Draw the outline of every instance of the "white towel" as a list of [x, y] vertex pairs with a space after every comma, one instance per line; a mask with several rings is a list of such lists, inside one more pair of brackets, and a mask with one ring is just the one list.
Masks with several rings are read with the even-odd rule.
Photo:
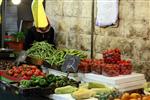
[[97, 12], [96, 25], [99, 26], [104, 26], [102, 27], [112, 25], [116, 23], [118, 19], [118, 3], [119, 5], [118, 0], [97, 0]]

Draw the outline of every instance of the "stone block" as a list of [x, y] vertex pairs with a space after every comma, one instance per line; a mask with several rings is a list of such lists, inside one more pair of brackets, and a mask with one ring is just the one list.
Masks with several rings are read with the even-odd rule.
[[63, 15], [66, 16], [76, 16], [76, 17], [81, 15], [80, 8], [81, 6], [79, 4], [79, 0], [71, 0], [67, 1], [69, 0], [64, 0], [63, 9]]
[[67, 44], [66, 42], [67, 38], [67, 34], [63, 32], [58, 32], [60, 33], [56, 33], [56, 38], [57, 46], [60, 47], [67, 47], [66, 43]]
[[106, 36], [119, 37], [124, 37], [125, 36], [123, 30], [124, 32], [124, 24], [123, 26], [124, 20], [120, 19], [122, 20], [119, 20], [119, 26], [115, 27], [110, 26], [105, 28], [101, 28], [97, 26], [95, 26], [95, 34], [97, 35]]
[[112, 40], [111, 37], [105, 36], [96, 35], [94, 38], [94, 51], [97, 53], [101, 53], [105, 50], [111, 47], [109, 46], [111, 45], [109, 45]]
[[146, 39], [148, 38], [148, 34], [150, 29], [149, 28], [149, 22], [146, 20], [126, 20], [124, 23], [124, 33], [127, 34], [127, 37], [132, 38], [140, 38], [138, 37]]
[[91, 18], [81, 18], [75, 21], [79, 22], [78, 23], [78, 26], [82, 32], [84, 32], [86, 34], [91, 34]]
[[[121, 5], [119, 7], [119, 15], [120, 19], [130, 20], [133, 19], [134, 14], [134, 10], [135, 6], [134, 7], [134, 2], [128, 2], [124, 1], [122, 5], [122, 2]], [[124, 0], [122, 0], [122, 1], [123, 1]]]
[[62, 16], [63, 14], [63, 9], [62, 11], [63, 7], [63, 0], [47, 0], [46, 3], [46, 13], [51, 16], [56, 16], [57, 15]]
[[126, 38], [122, 38], [116, 37], [118, 38], [112, 38], [112, 40], [109, 45], [111, 46], [109, 47], [113, 49], [114, 48], [119, 48], [121, 51], [122, 55], [126, 56], [130, 58], [131, 58], [133, 54], [132, 55], [133, 45], [133, 40], [131, 40]]
[[150, 50], [143, 50], [141, 56], [141, 60], [144, 61], [150, 61]]
[[139, 0], [141, 1], [138, 0], [136, 1], [135, 2], [134, 18], [137, 19], [142, 20], [146, 20], [150, 19], [148, 16], [149, 16], [149, 0]]
[[80, 34], [79, 39], [79, 43], [75, 45], [79, 45], [81, 50], [86, 51], [90, 51], [91, 49], [91, 36], [86, 34]]
[[150, 40], [146, 40], [148, 41], [145, 41], [145, 47], [146, 49], [150, 49]]
[[[138, 38], [140, 39], [134, 39], [133, 48], [133, 54], [132, 59], [139, 60], [143, 59], [142, 58], [143, 52], [144, 51], [146, 50], [145, 46], [146, 42], [142, 39]], [[145, 57], [144, 56], [144, 58], [145, 58]]]
[[83, 17], [87, 18], [91, 18], [92, 6], [92, 0], [80, 0], [79, 5], [80, 3], [81, 10], [80, 8], [81, 16], [82, 17], [85, 18]]
[[103, 55], [100, 53], [95, 53], [94, 56], [95, 59], [103, 59]]

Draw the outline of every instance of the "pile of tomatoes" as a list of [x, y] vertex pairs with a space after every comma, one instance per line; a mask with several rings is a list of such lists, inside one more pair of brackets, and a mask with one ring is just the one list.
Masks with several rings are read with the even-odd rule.
[[131, 61], [127, 60], [121, 60], [121, 52], [120, 50], [116, 48], [116, 49], [107, 50], [103, 52], [103, 59], [85, 59], [81, 61], [78, 67], [79, 67], [79, 71], [85, 73], [92, 72], [98, 74], [104, 74], [102, 75], [113, 77], [113, 76], [124, 75], [131, 74], [132, 72], [132, 66]]
[[85, 59], [81, 61], [78, 67], [79, 68], [79, 72], [87, 73], [91, 71], [92, 59]]
[[119, 60], [117, 64], [106, 64], [106, 63], [102, 65], [102, 74], [108, 76], [114, 76], [123, 75], [127, 75], [132, 73], [132, 66], [131, 61], [127, 60], [121, 60], [120, 62]]
[[29, 80], [31, 77], [31, 76], [35, 75], [33, 76], [45, 76], [45, 74], [36, 67], [37, 66], [24, 64], [20, 66], [17, 66], [19, 67], [14, 66], [10, 69], [6, 71], [7, 74], [11, 76], [16, 78], [20, 78]]
[[102, 59], [97, 60], [99, 59], [94, 59], [92, 62], [91, 71], [94, 73], [98, 74], [102, 74], [102, 69], [104, 62]]
[[106, 76], [110, 76], [111, 77], [120, 75], [120, 67], [116, 64], [103, 64], [102, 70], [102, 74]]
[[92, 71], [94, 73], [101, 74], [102, 70], [101, 67], [102, 69], [101, 65], [105, 62], [101, 59], [92, 59], [94, 60], [90, 59], [85, 59], [81, 61], [78, 67], [79, 67], [79, 71], [85, 73], [91, 72]]
[[119, 61], [121, 60], [121, 53], [119, 49], [117, 47], [116, 49], [112, 49], [104, 51], [103, 54], [103, 58], [105, 63], [114, 64], [115, 64]]
[[118, 62], [119, 68], [120, 66], [120, 74], [123, 75], [131, 74], [132, 72], [132, 66], [131, 61], [127, 60], [122, 60]]
[[102, 66], [102, 70], [103, 72], [101, 73], [106, 73], [103, 75], [112, 76], [125, 75], [133, 73], [132, 72], [132, 66], [131, 61], [127, 60], [121, 60], [121, 52], [117, 47], [116, 49], [112, 49], [104, 51], [103, 54], [103, 58], [105, 63], [103, 67]]

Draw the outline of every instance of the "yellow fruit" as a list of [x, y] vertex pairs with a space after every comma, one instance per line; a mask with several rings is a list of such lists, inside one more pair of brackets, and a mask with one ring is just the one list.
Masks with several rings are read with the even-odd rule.
[[129, 93], [124, 93], [121, 98], [121, 100], [129, 100], [130, 98], [130, 97]]
[[145, 96], [141, 99], [144, 100], [150, 100], [150, 96]]
[[127, 99], [130, 100], [139, 100], [137, 99]]
[[113, 99], [116, 100], [122, 100], [120, 99]]
[[130, 96], [131, 99], [136, 99], [141, 98], [141, 95], [137, 93], [132, 93]]

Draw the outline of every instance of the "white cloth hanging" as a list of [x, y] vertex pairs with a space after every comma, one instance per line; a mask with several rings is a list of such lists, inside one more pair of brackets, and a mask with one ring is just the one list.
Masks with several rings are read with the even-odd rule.
[[118, 0], [97, 0], [97, 12], [96, 25], [99, 26], [104, 26], [102, 27], [112, 25], [116, 23], [118, 19], [118, 3], [119, 5]]

